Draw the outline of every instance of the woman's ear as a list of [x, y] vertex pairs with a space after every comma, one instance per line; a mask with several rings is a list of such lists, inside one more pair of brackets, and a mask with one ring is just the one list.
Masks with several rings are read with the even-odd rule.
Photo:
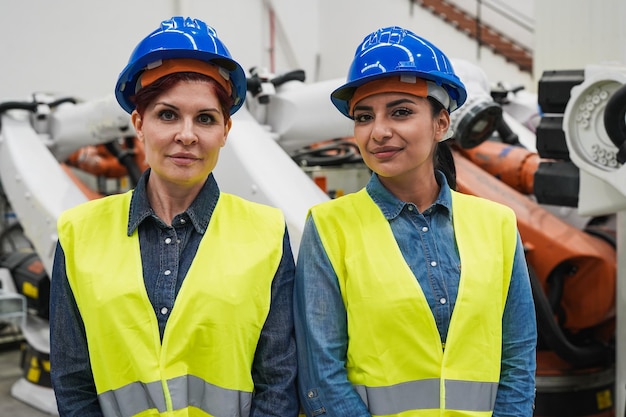
[[447, 110], [442, 109], [439, 113], [435, 120], [435, 138], [437, 142], [439, 142], [448, 138], [446, 134], [450, 128], [451, 121], [450, 120], [450, 116]]
[[223, 141], [221, 147], [225, 146], [228, 135], [230, 130], [232, 126], [232, 118], [229, 118], [225, 124], [224, 130], [224, 134]]
[[137, 138], [141, 141], [143, 142], [143, 125], [141, 115], [136, 111], [138, 110], [134, 110], [131, 114], [131, 121], [134, 127], [137, 134]]

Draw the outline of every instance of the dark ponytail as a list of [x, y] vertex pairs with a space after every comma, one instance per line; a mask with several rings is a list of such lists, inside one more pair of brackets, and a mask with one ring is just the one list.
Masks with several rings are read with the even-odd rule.
[[457, 187], [456, 182], [456, 170], [453, 155], [451, 151], [448, 141], [438, 142], [435, 154], [435, 162], [434, 166], [435, 170], [439, 170], [443, 172], [449, 185], [451, 189], [456, 190]]
[[[453, 155], [448, 141], [438, 142], [434, 155], [434, 169], [442, 171], [451, 189], [456, 190], [456, 170]], [[437, 100], [429, 96], [427, 98], [431, 105], [433, 117], [436, 117], [443, 109], [445, 112], [445, 107]]]

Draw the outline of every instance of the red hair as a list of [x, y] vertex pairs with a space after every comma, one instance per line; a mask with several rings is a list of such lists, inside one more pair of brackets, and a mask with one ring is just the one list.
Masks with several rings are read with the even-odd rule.
[[140, 89], [135, 95], [131, 97], [131, 101], [135, 104], [137, 112], [143, 117], [145, 110], [159, 95], [175, 86], [178, 82], [192, 82], [197, 81], [206, 82], [211, 85], [220, 105], [225, 121], [230, 120], [230, 108], [232, 107], [234, 100], [223, 87], [214, 79], [206, 75], [193, 72], [177, 72], [162, 77], [143, 88]]

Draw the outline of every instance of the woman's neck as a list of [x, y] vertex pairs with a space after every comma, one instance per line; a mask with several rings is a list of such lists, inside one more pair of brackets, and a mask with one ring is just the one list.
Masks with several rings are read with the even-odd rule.
[[171, 225], [174, 217], [183, 212], [190, 206], [202, 188], [202, 184], [186, 187], [179, 184], [171, 184], [163, 182], [151, 175], [147, 184], [147, 194], [149, 202], [156, 215], [167, 224]]
[[387, 178], [379, 177], [382, 184], [393, 194], [399, 199], [405, 202], [413, 203], [418, 209], [421, 214], [427, 209], [437, 200], [440, 190], [440, 186], [437, 182], [433, 170], [429, 174], [418, 179], [412, 178]]

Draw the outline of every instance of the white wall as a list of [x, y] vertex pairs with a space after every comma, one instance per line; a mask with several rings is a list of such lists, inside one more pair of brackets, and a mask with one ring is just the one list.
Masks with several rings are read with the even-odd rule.
[[0, 97], [19, 98], [37, 91], [55, 92], [82, 97], [97, 97], [112, 91], [117, 76], [128, 60], [134, 41], [147, 34], [164, 15], [171, 13], [171, 2], [167, 0], [152, 0], [141, 2], [114, 0], [98, 2], [75, 0], [21, 0], [17, 1], [1, 1], [0, 6]]
[[[382, 8], [380, 1], [363, 0], [232, 0], [219, 2], [207, 0], [108, 0], [99, 2], [79, 0], [5, 0], [0, 2], [0, 100], [19, 99], [41, 91], [69, 95], [84, 99], [95, 98], [111, 93], [118, 74], [125, 65], [133, 47], [162, 20], [176, 14], [197, 16], [215, 27], [233, 55], [247, 70], [254, 66], [269, 68], [273, 64], [277, 73], [296, 68], [306, 70], [308, 82], [344, 77], [356, 47], [366, 34], [381, 26], [402, 25], [431, 40], [453, 58], [461, 58], [480, 64], [493, 84], [500, 81], [525, 85], [527, 90], [534, 91], [543, 70], [581, 68], [586, 64], [607, 61], [626, 61], [626, 2], [622, 0], [554, 0], [547, 2], [530, 2], [526, 9], [535, 13], [535, 53], [534, 76], [525, 74], [484, 48], [478, 53], [475, 42], [408, 0], [386, 0]], [[274, 60], [271, 59], [268, 6], [273, 6], [275, 14]]]
[[[0, 100], [20, 98], [41, 91], [72, 95], [81, 98], [93, 98], [112, 93], [118, 75], [126, 64], [134, 46], [164, 20], [176, 14], [192, 15], [206, 21], [214, 27], [233, 55], [238, 58], [244, 67], [261, 64], [263, 54], [262, 23], [262, 2], [255, 0], [231, 0], [227, 2], [158, 0], [116, 0], [94, 1], [72, 0], [32, 0], [4, 1], [0, 1]], [[256, 17], [251, 19], [234, 18], [236, 12], [238, 16], [244, 13]]]
[[611, 62], [626, 63], [626, 2], [622, 0], [551, 0], [551, 1], [536, 1], [536, 17], [534, 65], [534, 72], [540, 76], [543, 70], [582, 69], [587, 64], [597, 64], [605, 62]]
[[[119, 72], [123, 69], [134, 46], [163, 20], [175, 14], [190, 15], [203, 19], [214, 27], [233, 55], [247, 71], [254, 66], [269, 68], [274, 62], [276, 73], [296, 68], [305, 69], [309, 81], [344, 77], [356, 47], [366, 34], [383, 25], [405, 25], [436, 44], [452, 57], [476, 60], [476, 45], [470, 39], [419, 7], [406, 0], [386, 0], [383, 8], [380, 3], [369, 0], [231, 0], [225, 2], [202, 0], [108, 0], [99, 2], [79, 0], [21, 0], [0, 2], [0, 101], [28, 98], [33, 92], [48, 92], [85, 99], [97, 98], [111, 93]], [[533, 81], [487, 51], [482, 51], [481, 64], [494, 82], [504, 79], [518, 79], [532, 85]], [[269, 13], [267, 5], [273, 6], [276, 14], [274, 61], [270, 59]]]

